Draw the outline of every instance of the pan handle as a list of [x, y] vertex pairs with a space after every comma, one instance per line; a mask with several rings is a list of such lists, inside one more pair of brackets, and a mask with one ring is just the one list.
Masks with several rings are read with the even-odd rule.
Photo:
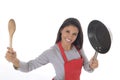
[[97, 59], [98, 54], [97, 50], [94, 55], [94, 59]]

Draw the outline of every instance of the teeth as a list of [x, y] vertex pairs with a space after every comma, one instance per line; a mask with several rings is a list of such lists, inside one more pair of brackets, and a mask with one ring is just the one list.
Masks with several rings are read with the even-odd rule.
[[70, 39], [66, 39], [66, 41], [70, 42], [71, 40]]

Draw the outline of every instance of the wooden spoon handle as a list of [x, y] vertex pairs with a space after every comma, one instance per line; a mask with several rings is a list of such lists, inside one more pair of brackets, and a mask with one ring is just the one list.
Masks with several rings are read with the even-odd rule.
[[9, 47], [12, 48], [12, 37], [9, 37]]
[[9, 47], [12, 48], [12, 43], [13, 35], [16, 29], [16, 25], [14, 20], [12, 19], [10, 19], [8, 23], [8, 27], [9, 35]]

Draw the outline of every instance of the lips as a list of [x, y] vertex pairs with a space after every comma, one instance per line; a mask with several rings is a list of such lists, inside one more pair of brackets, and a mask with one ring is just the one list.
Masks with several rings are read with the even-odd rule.
[[68, 39], [64, 39], [68, 42], [71, 43], [73, 41], [71, 40], [67, 38]]

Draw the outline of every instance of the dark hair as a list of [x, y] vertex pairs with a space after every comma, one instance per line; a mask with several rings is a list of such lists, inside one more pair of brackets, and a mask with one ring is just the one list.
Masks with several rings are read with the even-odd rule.
[[56, 42], [57, 44], [60, 40], [61, 42], [61, 30], [65, 28], [67, 26], [71, 25], [75, 26], [78, 30], [79, 31], [78, 35], [76, 39], [73, 43], [73, 46], [74, 44], [79, 51], [82, 47], [83, 43], [83, 34], [80, 22], [75, 18], [69, 18], [65, 20], [61, 26], [58, 32]]

